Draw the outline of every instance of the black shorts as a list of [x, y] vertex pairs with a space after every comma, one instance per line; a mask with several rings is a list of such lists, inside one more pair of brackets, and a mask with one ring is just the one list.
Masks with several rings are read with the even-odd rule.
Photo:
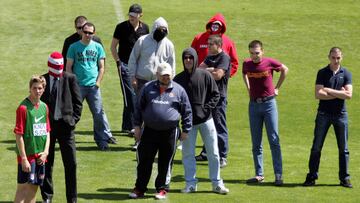
[[27, 183], [37, 185], [42, 185], [44, 180], [45, 172], [45, 164], [41, 165], [39, 165], [35, 162], [37, 161], [34, 161], [30, 163], [31, 167], [31, 172], [29, 173], [22, 171], [22, 164], [18, 164], [18, 172], [17, 181], [20, 185], [21, 184]]

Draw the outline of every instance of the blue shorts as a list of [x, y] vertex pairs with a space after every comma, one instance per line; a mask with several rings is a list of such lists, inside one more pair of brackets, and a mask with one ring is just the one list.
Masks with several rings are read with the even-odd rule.
[[18, 164], [18, 172], [17, 181], [19, 184], [30, 183], [28, 184], [40, 185], [40, 187], [43, 183], [45, 174], [45, 164], [41, 165], [38, 165], [35, 160], [34, 162], [30, 163], [31, 167], [31, 171], [30, 173], [22, 171], [22, 164]]

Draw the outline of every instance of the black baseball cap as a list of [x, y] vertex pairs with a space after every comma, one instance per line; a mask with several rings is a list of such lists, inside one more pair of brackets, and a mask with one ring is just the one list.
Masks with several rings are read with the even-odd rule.
[[142, 7], [138, 4], [134, 4], [130, 6], [129, 11], [129, 15], [134, 16], [136, 17], [137, 15], [142, 13]]

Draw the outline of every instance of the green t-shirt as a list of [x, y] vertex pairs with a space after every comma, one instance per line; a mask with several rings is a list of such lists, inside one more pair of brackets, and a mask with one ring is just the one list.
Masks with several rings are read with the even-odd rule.
[[[48, 132], [47, 125], [47, 109], [46, 104], [41, 101], [37, 109], [34, 105], [33, 105], [29, 99], [24, 99], [21, 103], [19, 107], [24, 106], [26, 107], [26, 119], [24, 132], [23, 136], [25, 148], [26, 156], [33, 155], [40, 153], [44, 151]], [[19, 150], [16, 144], [16, 152], [19, 156]]]
[[73, 72], [77, 77], [80, 86], [95, 86], [96, 82], [98, 76], [99, 70], [98, 64], [101, 59], [105, 59], [105, 52], [101, 44], [91, 40], [88, 45], [83, 44], [80, 39], [79, 41], [74, 43], [70, 46], [66, 56], [68, 60], [69, 59], [73, 60]]

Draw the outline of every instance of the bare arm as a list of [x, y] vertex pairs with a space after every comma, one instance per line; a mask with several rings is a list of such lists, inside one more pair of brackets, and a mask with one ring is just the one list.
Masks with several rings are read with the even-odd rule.
[[224, 78], [225, 73], [224, 69], [219, 68], [215, 68], [215, 69], [209, 71], [212, 75], [215, 80], [217, 81], [221, 79], [223, 76]]
[[283, 63], [280, 70], [280, 76], [277, 83], [275, 87], [275, 95], [278, 95], [278, 92], [282, 84], [285, 79], [286, 76], [288, 72], [288, 67], [286, 67]]
[[73, 73], [73, 68], [72, 70], [73, 66], [73, 62], [74, 63], [73, 59], [67, 58], [66, 69], [67, 72], [72, 73]]
[[315, 97], [316, 99], [325, 100], [331, 100], [337, 98], [327, 93], [327, 90], [326, 92], [323, 85], [316, 85], [315, 88]]
[[40, 156], [38, 160], [37, 159], [38, 164], [42, 165], [45, 164], [47, 157], [49, 153], [49, 152], [50, 136], [49, 131], [46, 136], [47, 136], [44, 150], [43, 152], [39, 153]]
[[117, 47], [119, 43], [119, 40], [115, 38], [112, 39], [112, 40], [110, 49], [113, 57], [115, 61], [115, 62], [120, 61], [117, 51]]
[[250, 96], [250, 87], [249, 80], [247, 74], [243, 74], [243, 80], [247, 89], [247, 90]]
[[26, 154], [24, 140], [23, 141], [23, 136], [19, 134], [16, 134], [16, 143], [19, 150], [19, 152], [22, 162], [21, 161], [22, 169], [25, 172], [29, 172], [31, 171], [31, 167], [29, 161], [27, 160], [27, 156]]
[[352, 85], [350, 84], [348, 85], [347, 85], [340, 90], [333, 89], [329, 88], [324, 88], [324, 91], [328, 94], [336, 98], [345, 100], [346, 99], [351, 99], [352, 97]]
[[101, 59], [100, 59], [98, 63], [99, 69], [98, 78], [97, 76], [96, 86], [99, 87], [100, 87], [102, 79], [103, 79], [103, 77], [105, 70], [105, 59], [103, 58]]

